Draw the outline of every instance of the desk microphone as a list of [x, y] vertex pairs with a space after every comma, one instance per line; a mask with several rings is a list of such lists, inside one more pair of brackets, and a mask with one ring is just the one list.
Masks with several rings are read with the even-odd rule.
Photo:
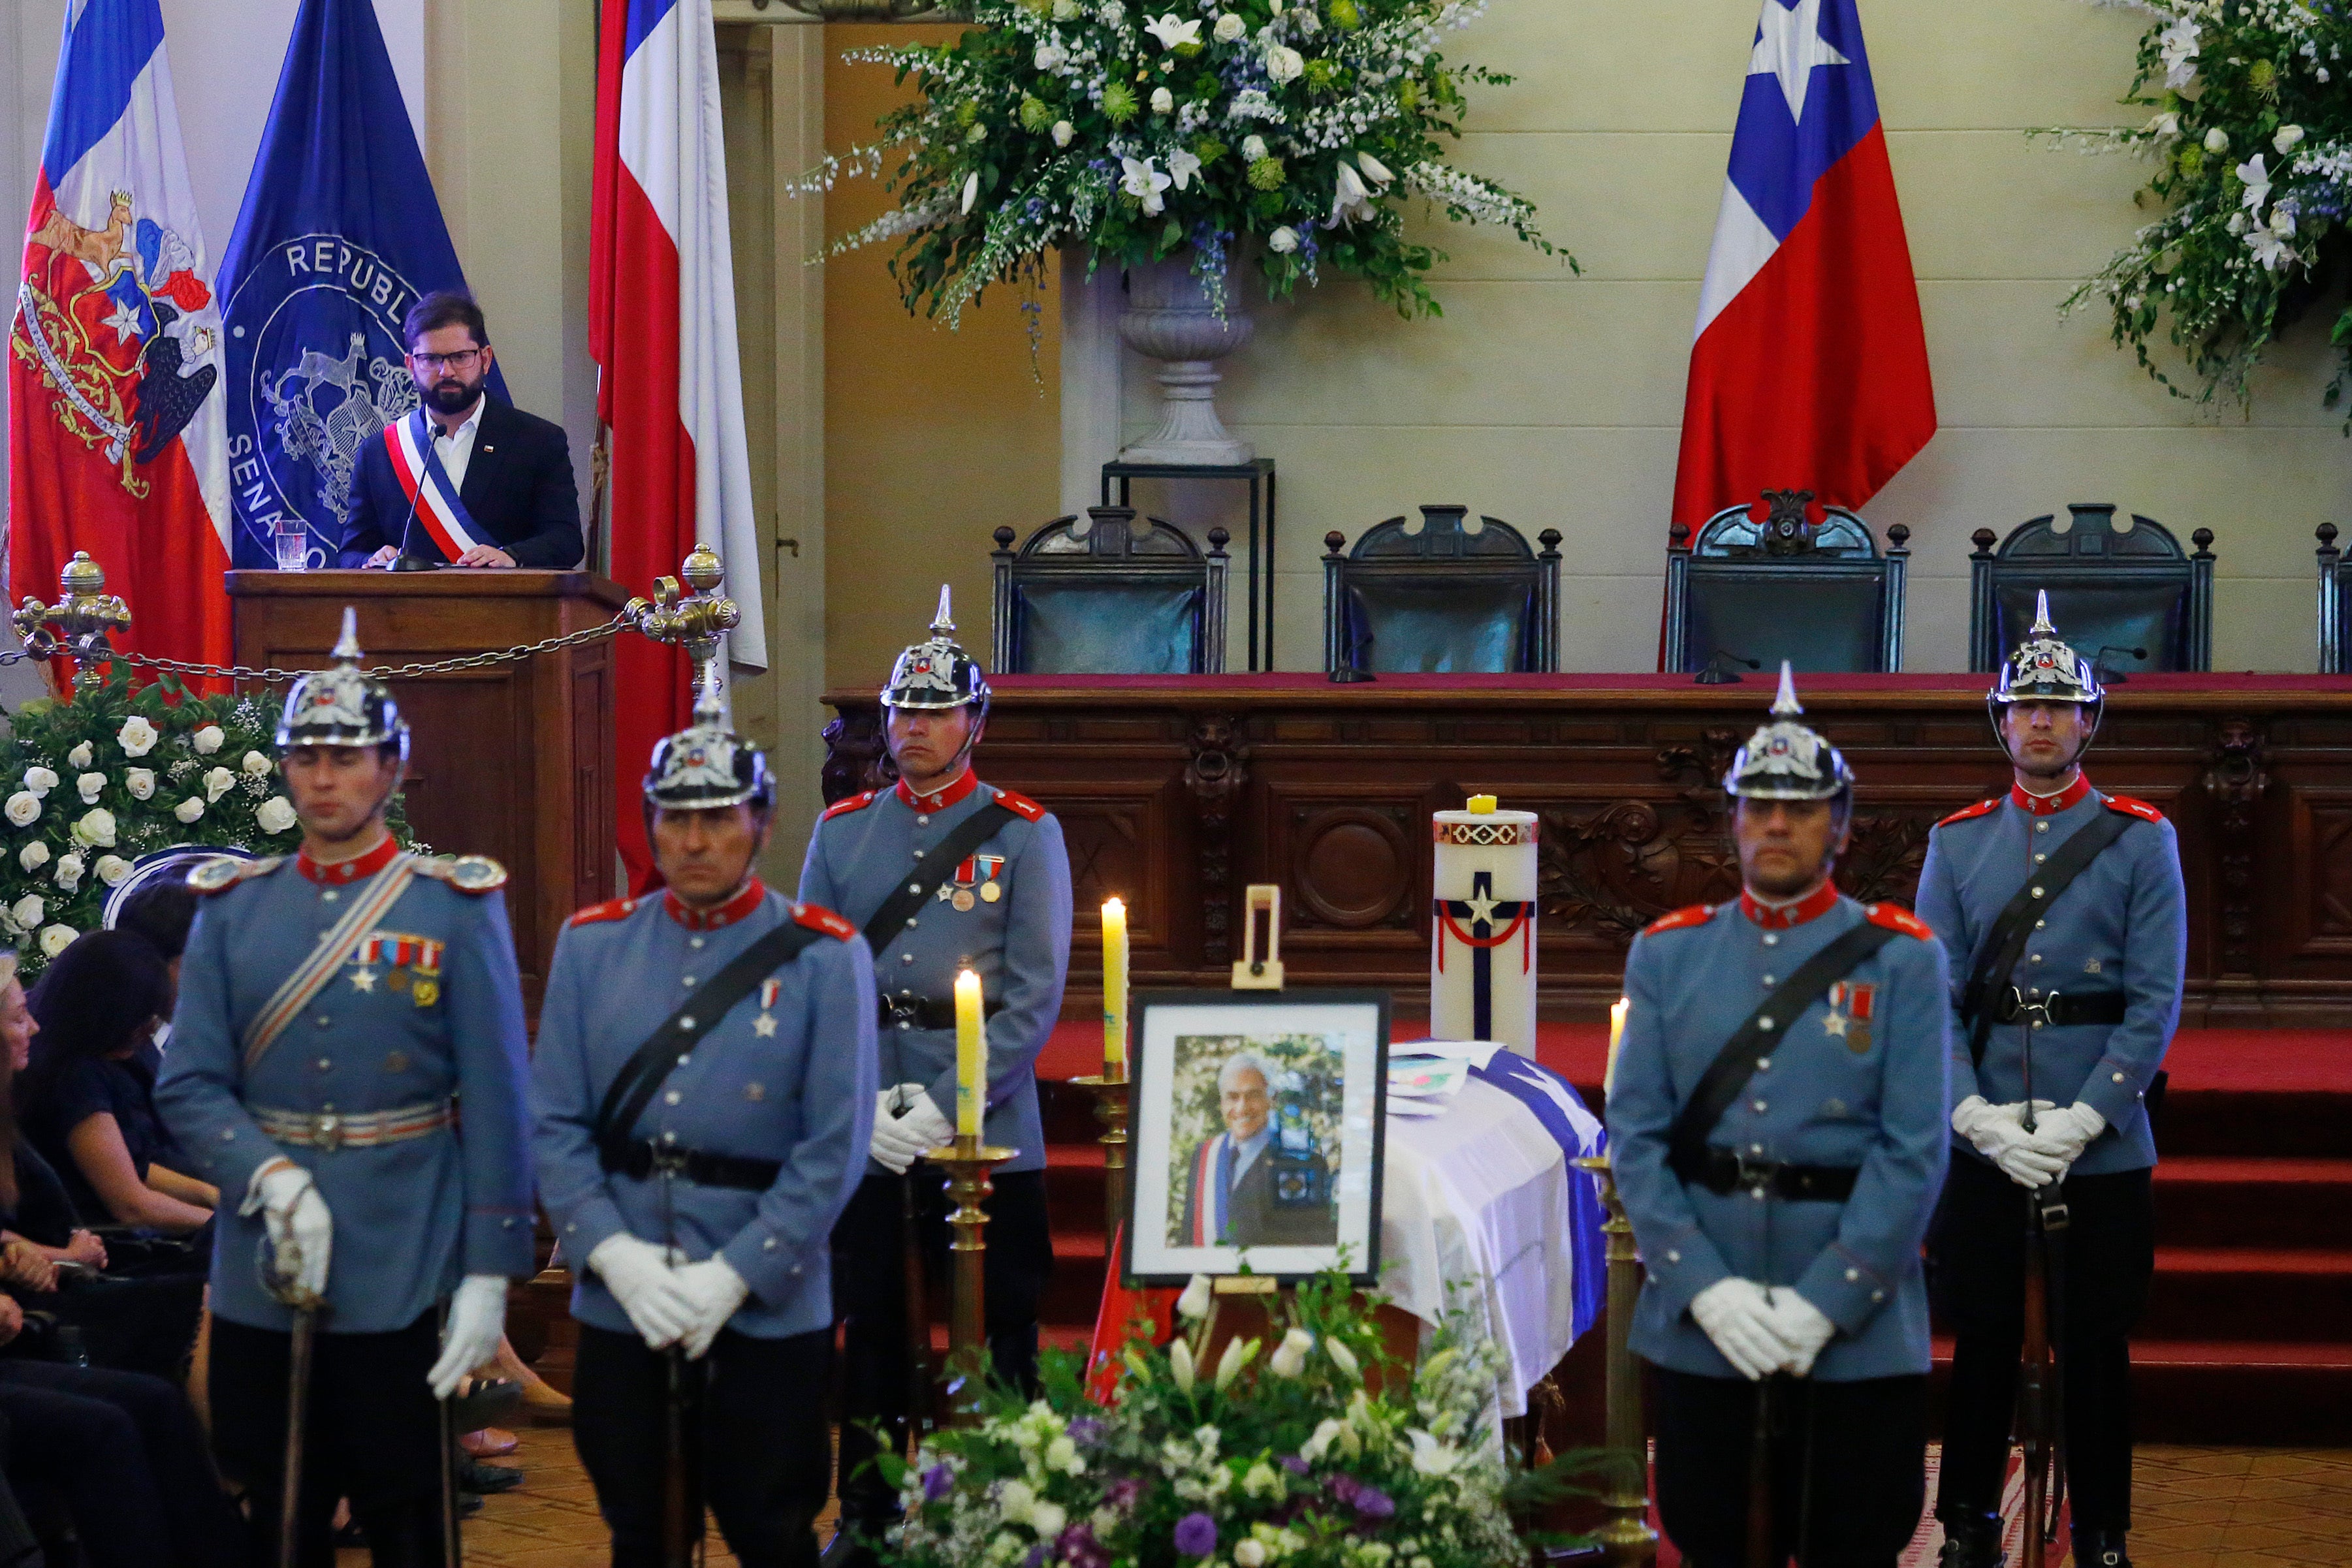
[[1706, 664], [1694, 677], [1694, 684], [1712, 685], [1741, 683], [1744, 677], [1726, 667], [1727, 663], [1740, 664], [1750, 670], [1760, 670], [1760, 661], [1718, 648], [1713, 652]]
[[2104, 685], [2126, 684], [2129, 678], [2128, 674], [2105, 664], [2105, 656], [2110, 653], [2127, 653], [2137, 660], [2145, 661], [2147, 657], [2147, 651], [2143, 647], [2126, 647], [2115, 645], [2102, 645], [2095, 653], [2093, 663], [2095, 674]]
[[[412, 542], [415, 522], [424, 488], [424, 476], [421, 472], [400, 535], [401, 552], [388, 569], [394, 571], [413, 571], [438, 570], [444, 563], [414, 549]], [[429, 434], [428, 456], [436, 452], [438, 444], [445, 437], [445, 434], [428, 416], [427, 424]]]

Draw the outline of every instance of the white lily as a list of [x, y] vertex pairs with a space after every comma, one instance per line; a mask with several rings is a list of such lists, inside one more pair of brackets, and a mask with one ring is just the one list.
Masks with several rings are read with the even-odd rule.
[[1142, 212], [1147, 215], [1156, 215], [1164, 209], [1164, 202], [1160, 194], [1172, 183], [1172, 176], [1158, 169], [1151, 158], [1138, 160], [1122, 156], [1123, 189], [1139, 199]]
[[961, 201], [961, 214], [970, 214], [977, 203], [980, 187], [980, 176], [977, 170], [968, 174], [962, 188]]
[[1377, 185], [1384, 186], [1393, 181], [1394, 175], [1382, 162], [1370, 153], [1360, 151], [1356, 154], [1357, 162], [1363, 174]]
[[1292, 1328], [1269, 1359], [1268, 1367], [1276, 1375], [1286, 1378], [1296, 1378], [1303, 1373], [1307, 1356], [1314, 1347], [1315, 1336], [1305, 1329]]
[[[1196, 1375], [1192, 1354], [1189, 1343], [1180, 1337], [1172, 1343], [1170, 1348], [1170, 1356], [1171, 1377], [1180, 1391], [1189, 1395], [1194, 1389]], [[38, 920], [37, 906], [33, 918]]]
[[2272, 186], [2272, 179], [2266, 169], [2264, 154], [2257, 153], [2249, 161], [2237, 166], [2235, 172], [2245, 187], [2242, 204], [2247, 210], [2258, 213], [2267, 201]]
[[1462, 1458], [1460, 1450], [1441, 1441], [1426, 1430], [1409, 1429], [1406, 1435], [1412, 1445], [1412, 1464], [1417, 1472], [1433, 1477], [1447, 1474], [1454, 1469]]
[[2158, 37], [2160, 56], [2167, 70], [2167, 86], [2178, 89], [2188, 85], [2197, 76], [2197, 61], [2200, 47], [2199, 25], [2192, 19], [2182, 19], [2165, 28]]
[[1352, 1381], [1360, 1378], [1361, 1375], [1360, 1363], [1353, 1352], [1339, 1338], [1326, 1336], [1325, 1346], [1327, 1353], [1343, 1375]]
[[1332, 225], [1370, 216], [1372, 211], [1370, 192], [1354, 168], [1343, 162], [1337, 167], [1334, 200], [1328, 222]]
[[1146, 24], [1144, 29], [1158, 40], [1164, 49], [1172, 51], [1183, 44], [1198, 44], [1202, 23], [1199, 19], [1182, 19], [1171, 12]]
[[1202, 160], [1190, 151], [1181, 149], [1169, 154], [1168, 163], [1174, 188], [1181, 192], [1186, 190], [1190, 181], [1199, 171], [1202, 165]]
[[1197, 1321], [1208, 1315], [1213, 1301], [1213, 1285], [1211, 1277], [1203, 1273], [1194, 1273], [1176, 1302], [1175, 1310], [1178, 1315], [1189, 1321]]
[[1216, 1388], [1221, 1392], [1227, 1388], [1255, 1356], [1260, 1342], [1255, 1339], [1245, 1342], [1237, 1340], [1229, 1341], [1219, 1361], [1214, 1379]]

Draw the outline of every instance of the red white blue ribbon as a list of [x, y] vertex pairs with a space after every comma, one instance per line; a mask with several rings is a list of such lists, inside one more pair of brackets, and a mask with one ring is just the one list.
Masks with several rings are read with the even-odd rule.
[[384, 440], [395, 476], [415, 507], [415, 515], [448, 561], [455, 562], [467, 549], [483, 542], [437, 455], [436, 444], [428, 436], [425, 412], [421, 409], [384, 428]]

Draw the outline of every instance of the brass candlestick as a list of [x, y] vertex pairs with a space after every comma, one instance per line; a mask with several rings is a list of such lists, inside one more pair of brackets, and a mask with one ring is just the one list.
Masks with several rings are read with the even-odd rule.
[[948, 1393], [950, 1425], [969, 1425], [977, 1421], [985, 1358], [984, 1277], [985, 1242], [982, 1228], [989, 1221], [982, 1204], [992, 1192], [989, 1168], [1014, 1156], [1015, 1149], [982, 1145], [977, 1134], [959, 1134], [951, 1144], [930, 1151], [923, 1157], [948, 1172], [947, 1193], [953, 1206], [947, 1218], [955, 1231], [950, 1245], [953, 1276]]
[[1633, 1568], [1656, 1561], [1658, 1533], [1648, 1525], [1647, 1455], [1638, 1371], [1630, 1346], [1631, 1321], [1640, 1286], [1634, 1235], [1614, 1183], [1611, 1158], [1606, 1155], [1575, 1159], [1576, 1166], [1594, 1174], [1608, 1217], [1602, 1228], [1606, 1239], [1607, 1286], [1605, 1377], [1605, 1448], [1612, 1460], [1607, 1489], [1600, 1501], [1611, 1516], [1597, 1535], [1612, 1568]]
[[[1117, 1240], [1120, 1225], [1126, 1220], [1129, 1202], [1128, 1163], [1129, 1095], [1131, 1082], [1121, 1071], [1120, 1076], [1098, 1075], [1077, 1078], [1069, 1082], [1093, 1094], [1095, 1116], [1104, 1129], [1098, 1139], [1105, 1152], [1105, 1234], [1108, 1242]], [[1115, 1255], [1108, 1260], [1114, 1270], [1120, 1265]]]

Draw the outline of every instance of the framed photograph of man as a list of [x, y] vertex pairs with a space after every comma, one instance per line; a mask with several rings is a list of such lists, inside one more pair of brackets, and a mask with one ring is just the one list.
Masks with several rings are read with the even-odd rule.
[[1205, 989], [1139, 992], [1135, 1001], [1130, 1106], [1130, 1204], [1123, 1271], [1146, 1284], [1181, 1283], [1192, 1275], [1252, 1273], [1289, 1281], [1342, 1266], [1361, 1283], [1377, 1279], [1390, 1015], [1386, 992], [1341, 988], [1258, 992]]

